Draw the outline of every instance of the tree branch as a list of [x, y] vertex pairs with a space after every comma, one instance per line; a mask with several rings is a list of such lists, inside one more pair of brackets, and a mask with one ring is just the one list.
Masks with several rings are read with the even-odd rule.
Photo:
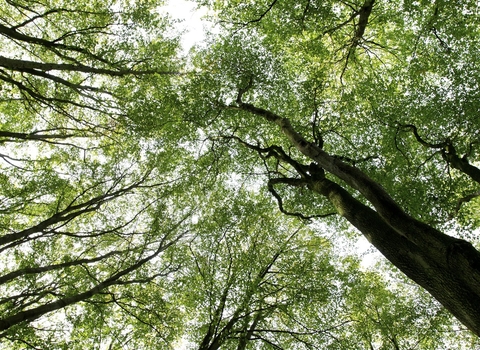
[[275, 178], [273, 179], [269, 179], [268, 184], [267, 182], [267, 187], [270, 193], [274, 196], [277, 201], [280, 210], [283, 214], [291, 216], [297, 217], [303, 220], [308, 221], [314, 218], [323, 218], [335, 215], [337, 213], [318, 214], [314, 215], [306, 216], [299, 212], [290, 212], [284, 209], [283, 204], [283, 200], [279, 194], [275, 191], [274, 185], [279, 184], [285, 184], [289, 186], [298, 187], [302, 187], [307, 185], [307, 181], [303, 179], [287, 178]]
[[[419, 135], [418, 130], [416, 126], [412, 124], [403, 125], [399, 123], [399, 126], [407, 130], [411, 130], [414, 135], [416, 140], [426, 148], [439, 149], [441, 152], [443, 159], [452, 167], [467, 175], [474, 181], [480, 184], [480, 169], [477, 167], [470, 164], [467, 157], [467, 154], [462, 157], [458, 156], [456, 149], [448, 137], [445, 141], [437, 143], [431, 143], [426, 141]], [[470, 144], [470, 148], [469, 152], [471, 152], [472, 144]]]
[[[125, 283], [120, 279], [136, 270], [157, 256], [166, 249], [177, 242], [185, 233], [183, 233], [173, 240], [167, 243], [163, 240], [155, 252], [138, 261], [134, 264], [122, 270], [94, 286], [94, 287], [84, 292], [79, 293], [75, 295], [64, 297], [53, 302], [39, 306], [34, 308], [19, 312], [13, 315], [0, 319], [0, 330], [5, 330], [21, 322], [30, 322], [40, 317], [45, 314], [85, 300], [101, 292], [105, 289], [113, 285]], [[3, 332], [0, 337], [6, 335]]]
[[15, 70], [24, 72], [28, 72], [32, 74], [40, 75], [40, 72], [45, 72], [54, 70], [61, 71], [90, 73], [121, 77], [127, 75], [145, 75], [149, 74], [176, 75], [181, 75], [182, 73], [178, 72], [168, 71], [164, 72], [156, 70], [148, 70], [138, 71], [131, 69], [120, 69], [116, 70], [103, 68], [97, 68], [85, 65], [79, 63], [75, 64], [57, 63], [47, 63], [8, 58], [0, 55], [0, 66], [11, 70]]
[[[250, 20], [246, 22], [230, 22], [230, 23], [241, 26], [237, 30], [237, 31], [251, 24], [260, 22], [271, 10], [278, 0], [274, 0], [263, 13], [260, 14], [259, 17], [256, 18], [252, 20]], [[220, 21], [220, 23], [225, 23], [225, 21]]]

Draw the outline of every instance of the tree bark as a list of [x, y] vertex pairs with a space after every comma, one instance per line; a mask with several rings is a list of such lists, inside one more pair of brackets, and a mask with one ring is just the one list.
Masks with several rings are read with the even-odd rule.
[[372, 205], [374, 210], [360, 202], [339, 185], [325, 178], [311, 182], [310, 189], [326, 197], [333, 204], [337, 211], [353, 225], [391, 262], [411, 279], [424, 288], [454, 315], [459, 320], [473, 332], [480, 337], [480, 254], [469, 242], [449, 236], [432, 227], [409, 216], [380, 185], [371, 179], [362, 171], [330, 155], [295, 131], [289, 120], [266, 110], [241, 102], [241, 92], [237, 100], [239, 108], [262, 117], [280, 127], [283, 133], [298, 150], [332, 175], [358, 191]]
[[9, 69], [17, 71], [41, 72], [45, 72], [54, 70], [58, 71], [77, 72], [115, 76], [119, 77], [129, 75], [144, 75], [158, 73], [156, 74], [171, 75], [179, 75], [179, 72], [167, 71], [164, 72], [155, 70], [141, 70], [137, 71], [132, 69], [127, 69], [123, 68], [118, 70], [92, 67], [77, 63], [78, 64], [56, 63], [48, 63], [13, 59], [0, 55], [0, 66]]
[[[400, 234], [385, 222], [376, 211], [363, 204], [353, 197], [339, 185], [326, 179], [312, 183], [311, 188], [316, 192], [328, 198], [340, 214], [359, 230], [385, 257], [411, 279], [424, 288], [475, 334], [480, 335], [480, 274], [478, 268], [480, 261], [480, 254], [468, 242], [444, 235], [451, 244], [444, 244], [444, 249], [439, 251], [426, 246], [416, 244]], [[423, 235], [429, 232], [418, 232]]]

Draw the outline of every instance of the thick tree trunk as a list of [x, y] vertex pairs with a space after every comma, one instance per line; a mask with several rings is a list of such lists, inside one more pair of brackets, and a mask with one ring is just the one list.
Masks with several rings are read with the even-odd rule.
[[244, 91], [241, 90], [237, 99], [239, 108], [262, 117], [278, 126], [296, 148], [333, 176], [343, 181], [361, 194], [375, 209], [370, 208], [354, 198], [342, 187], [326, 178], [311, 180], [310, 189], [327, 197], [339, 213], [364, 234], [367, 239], [390, 261], [411, 279], [424, 288], [453, 314], [459, 320], [480, 337], [480, 253], [469, 242], [446, 235], [436, 229], [409, 216], [380, 185], [371, 179], [359, 169], [329, 155], [316, 145], [305, 140], [305, 138], [294, 130], [289, 120], [271, 112], [240, 101]]
[[324, 184], [316, 190], [326, 196], [343, 216], [365, 235], [370, 242], [391, 262], [410, 278], [423, 287], [474, 333], [480, 336], [480, 254], [469, 242], [448, 236], [428, 225], [418, 221], [406, 214], [380, 186], [359, 170], [332, 157], [314, 145], [300, 142], [297, 147], [326, 170], [357, 190], [374, 206], [373, 210], [357, 201], [347, 192], [337, 185], [325, 179]]
[[[480, 261], [480, 254], [467, 242], [444, 235], [443, 239], [436, 245], [444, 248], [442, 249], [415, 244], [399, 233], [385, 222], [376, 211], [361, 203], [336, 183], [323, 179], [312, 184], [311, 188], [316, 192], [326, 196], [342, 216], [363, 233], [366, 238], [392, 263], [410, 278], [424, 288], [452, 313], [460, 321], [476, 334], [480, 336], [480, 274], [478, 268]], [[411, 232], [415, 234], [424, 235], [429, 232]]]

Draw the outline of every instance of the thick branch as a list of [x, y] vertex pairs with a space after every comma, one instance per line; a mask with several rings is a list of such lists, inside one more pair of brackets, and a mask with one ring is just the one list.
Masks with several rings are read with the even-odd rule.
[[455, 215], [459, 211], [463, 203], [466, 203], [470, 201], [475, 198], [479, 197], [480, 195], [480, 191], [476, 191], [478, 192], [473, 193], [459, 199], [458, 198], [457, 204], [455, 210]]
[[443, 159], [452, 167], [462, 172], [470, 177], [474, 181], [480, 184], [480, 169], [470, 164], [466, 155], [462, 157], [459, 157], [455, 148], [450, 140], [448, 138], [446, 141], [437, 143], [431, 143], [426, 141], [419, 135], [418, 130], [416, 126], [411, 124], [403, 125], [400, 124], [401, 127], [411, 130], [414, 135], [416, 140], [425, 147], [435, 149], [441, 150]]
[[344, 162], [337, 158], [330, 155], [313, 143], [308, 142], [302, 135], [295, 131], [289, 120], [269, 111], [241, 101], [241, 94], [237, 100], [240, 109], [262, 117], [280, 127], [282, 131], [294, 146], [302, 153], [317, 163], [321, 168], [339, 178], [358, 191], [374, 206], [378, 213], [390, 226], [413, 242], [423, 246], [441, 250], [444, 249], [444, 244], [451, 242], [450, 237], [431, 227], [409, 216], [403, 210], [383, 188], [381, 185], [371, 179], [359, 169]]
[[366, 0], [365, 2], [359, 11], [359, 21], [357, 29], [355, 35], [354, 39], [354, 43], [358, 44], [358, 42], [362, 39], [366, 29], [368, 22], [375, 0]]
[[2, 56], [0, 56], [0, 66], [4, 67], [11, 70], [15, 70], [35, 74], [35, 71], [45, 72], [54, 70], [59, 71], [80, 72], [98, 74], [113, 76], [138, 75], [143, 75], [156, 73], [159, 74], [168, 74], [177, 75], [181, 73], [177, 72], [165, 72], [154, 70], [137, 71], [132, 69], [120, 69], [116, 70], [87, 66], [79, 63], [75, 64], [57, 63], [47, 63], [13, 59]]
[[237, 348], [237, 350], [245, 350], [247, 346], [248, 340], [249, 342], [252, 338], [259, 322], [260, 322], [263, 316], [262, 312], [257, 312], [251, 324], [250, 325], [247, 323], [244, 330], [242, 330], [243, 334], [240, 338]]
[[37, 132], [27, 133], [20, 133], [16, 132], [2, 131], [0, 129], [0, 137], [11, 138], [15, 139], [28, 140], [38, 140], [61, 139], [66, 139], [72, 137], [78, 136], [79, 135], [69, 134], [41, 134]]
[[451, 145], [448, 145], [442, 152], [442, 156], [450, 165], [452, 167], [462, 172], [470, 177], [474, 181], [480, 184], [480, 169], [470, 164], [466, 156], [461, 158], [457, 155], [455, 148]]
[[0, 34], [10, 38], [10, 39], [17, 40], [32, 44], [40, 45], [51, 50], [60, 49], [84, 54], [101, 62], [109, 64], [109, 62], [97, 55], [95, 55], [83, 48], [75, 46], [58, 43], [35, 37], [23, 34], [18, 31], [14, 28], [11, 28], [0, 24]]

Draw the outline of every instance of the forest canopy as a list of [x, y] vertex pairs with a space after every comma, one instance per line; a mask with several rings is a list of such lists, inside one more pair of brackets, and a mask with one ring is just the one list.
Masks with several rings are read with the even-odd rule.
[[[182, 32], [162, 0], [128, 1], [4, 0], [0, 12], [0, 349], [396, 349], [472, 349], [480, 346], [480, 157], [480, 6], [476, 0], [442, 1], [197, 0], [191, 2], [205, 13], [206, 38], [191, 48], [182, 47]], [[366, 259], [377, 251], [378, 260]]]

